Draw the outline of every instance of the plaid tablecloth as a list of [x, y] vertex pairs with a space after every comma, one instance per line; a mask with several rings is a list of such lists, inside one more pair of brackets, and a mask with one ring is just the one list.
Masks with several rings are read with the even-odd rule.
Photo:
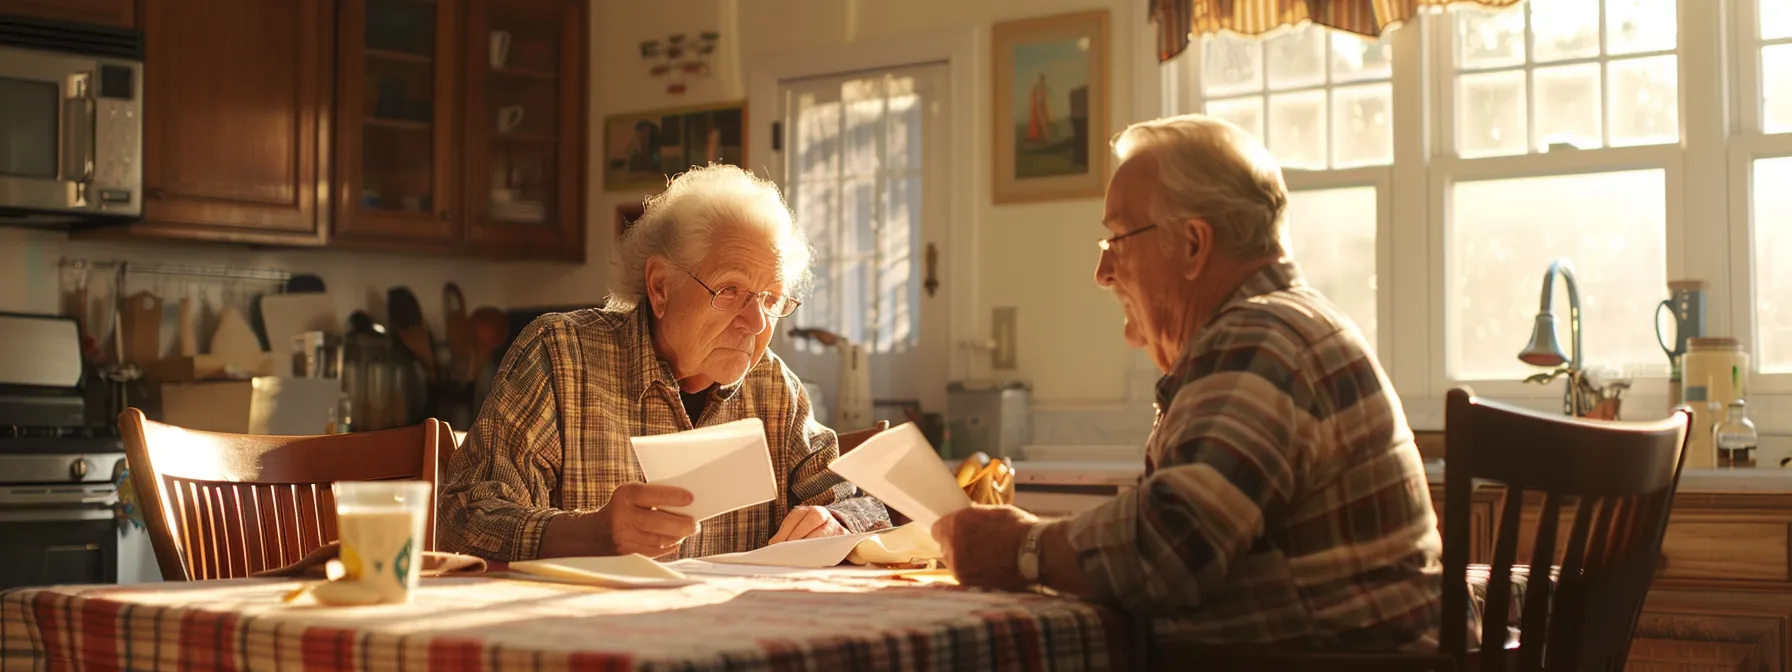
[[1144, 658], [1133, 628], [1116, 612], [1084, 602], [1038, 595], [993, 593], [873, 578], [719, 577], [678, 589], [618, 590], [487, 577], [427, 578], [410, 605], [334, 608], [304, 603], [282, 604], [279, 597], [300, 584], [284, 580], [240, 580], [124, 586], [68, 586], [18, 589], [0, 594], [0, 672], [51, 670], [440, 670], [444, 671], [732, 669], [785, 670], [1065, 670], [1130, 668]]

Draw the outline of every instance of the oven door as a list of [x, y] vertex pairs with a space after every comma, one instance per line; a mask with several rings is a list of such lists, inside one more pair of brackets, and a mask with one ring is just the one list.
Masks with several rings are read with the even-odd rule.
[[0, 46], [0, 213], [32, 222], [63, 223], [102, 217], [135, 217], [141, 213], [141, 63], [16, 47]]
[[61, 584], [108, 584], [117, 582], [120, 535], [113, 505], [116, 500], [109, 485], [65, 486], [0, 486], [0, 590], [22, 586]]

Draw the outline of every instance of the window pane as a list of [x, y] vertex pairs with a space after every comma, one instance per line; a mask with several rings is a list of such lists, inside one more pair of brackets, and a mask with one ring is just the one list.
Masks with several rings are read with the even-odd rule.
[[1451, 10], [1457, 18], [1458, 40], [1458, 61], [1461, 68], [1468, 69], [1492, 68], [1519, 65], [1524, 62], [1524, 10], [1519, 4], [1507, 9], [1492, 11], [1464, 7]]
[[[1652, 329], [1654, 308], [1663, 295], [1666, 281], [1665, 171], [1637, 171], [1464, 182], [1453, 185], [1447, 234], [1446, 349], [1449, 375], [1456, 380], [1518, 380], [1536, 371], [1515, 357], [1528, 341], [1537, 311], [1541, 277], [1552, 260], [1566, 256], [1574, 264], [1582, 301], [1584, 361], [1617, 366], [1637, 366], [1639, 375], [1665, 375], [1666, 364]], [[1556, 310], [1559, 339], [1568, 348], [1568, 307], [1562, 282], [1557, 282]]]
[[1259, 95], [1250, 97], [1225, 100], [1211, 100], [1206, 103], [1206, 111], [1209, 115], [1223, 119], [1239, 126], [1261, 141], [1263, 137], [1263, 100]]
[[1598, 56], [1600, 50], [1599, 21], [1600, 11], [1599, 0], [1530, 0], [1531, 24], [1534, 40], [1532, 56], [1534, 61], [1543, 62]]
[[1792, 257], [1792, 193], [1788, 192], [1787, 185], [1792, 184], [1792, 157], [1755, 160], [1752, 190], [1754, 229], [1752, 239], [1756, 336], [1758, 342], [1759, 370], [1765, 373], [1792, 373], [1792, 265], [1784, 262]]
[[1323, 170], [1327, 167], [1327, 153], [1325, 92], [1322, 90], [1272, 95], [1269, 100], [1269, 121], [1268, 148], [1284, 168]]
[[1458, 154], [1464, 157], [1474, 157], [1523, 153], [1528, 143], [1525, 92], [1525, 74], [1522, 70], [1459, 76], [1456, 113]]
[[1760, 0], [1759, 11], [1761, 34], [1764, 39], [1772, 39], [1792, 37], [1792, 4], [1781, 0]]
[[1792, 132], [1792, 43], [1767, 47], [1762, 50], [1763, 112], [1763, 128], [1765, 132], [1772, 133]]
[[1290, 192], [1287, 216], [1289, 252], [1300, 265], [1308, 283], [1329, 298], [1357, 323], [1369, 344], [1375, 347], [1378, 333], [1376, 243], [1378, 213], [1375, 187], [1352, 187], [1347, 188]]
[[1204, 38], [1203, 73], [1201, 83], [1206, 96], [1222, 96], [1261, 91], [1262, 85], [1262, 65], [1261, 42], [1228, 35], [1217, 35]]
[[1610, 103], [1611, 143], [1616, 146], [1668, 143], [1678, 141], [1677, 59], [1674, 55], [1613, 61], [1608, 66], [1611, 78], [1609, 87]]
[[1602, 147], [1600, 92], [1600, 66], [1594, 63], [1535, 69], [1533, 87], [1536, 98], [1535, 120], [1537, 127], [1537, 149], [1547, 151], [1552, 145], [1563, 143], [1584, 149]]
[[1385, 40], [1378, 40], [1342, 31], [1330, 31], [1331, 49], [1331, 82], [1337, 83], [1377, 79], [1387, 79], [1391, 77], [1391, 48]]
[[1265, 41], [1265, 59], [1268, 71], [1268, 84], [1271, 89], [1286, 89], [1320, 85], [1325, 82], [1326, 52], [1326, 30], [1310, 23], [1305, 27]]
[[1606, 0], [1607, 54], [1621, 54], [1675, 49], [1677, 38], [1677, 9], [1675, 0]]
[[1384, 83], [1334, 88], [1332, 95], [1333, 107], [1332, 112], [1333, 168], [1341, 168], [1372, 165], [1386, 165], [1392, 163], [1391, 84]]

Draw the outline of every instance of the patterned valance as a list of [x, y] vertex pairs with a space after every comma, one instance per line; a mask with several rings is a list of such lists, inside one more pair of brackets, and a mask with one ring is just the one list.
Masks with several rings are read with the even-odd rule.
[[1471, 4], [1498, 8], [1515, 4], [1521, 0], [1144, 0], [1149, 3], [1151, 20], [1156, 24], [1159, 60], [1165, 62], [1182, 53], [1196, 36], [1226, 31], [1247, 35], [1260, 35], [1284, 26], [1297, 25], [1307, 21], [1337, 29], [1376, 38], [1389, 26], [1409, 20], [1423, 7]]

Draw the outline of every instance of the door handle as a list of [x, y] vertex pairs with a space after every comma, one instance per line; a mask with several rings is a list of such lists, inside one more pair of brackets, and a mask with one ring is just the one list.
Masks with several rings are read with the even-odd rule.
[[94, 147], [97, 122], [91, 88], [91, 73], [75, 73], [68, 78], [68, 95], [64, 109], [64, 126], [66, 130], [62, 139], [62, 167], [63, 179], [71, 184], [69, 198], [71, 207], [85, 207], [87, 203], [87, 192], [94, 173]]

